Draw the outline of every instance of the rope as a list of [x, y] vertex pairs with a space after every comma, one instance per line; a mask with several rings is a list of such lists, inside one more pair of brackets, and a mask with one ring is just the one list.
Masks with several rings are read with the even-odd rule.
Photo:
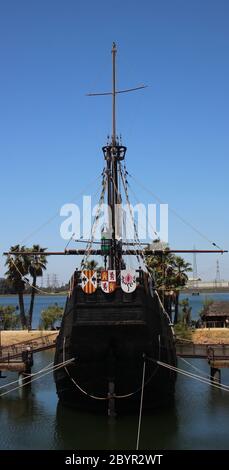
[[[169, 205], [169, 209], [171, 213], [172, 213], [186, 225], [188, 226], [200, 236], [207, 241], [213, 246], [221, 250], [221, 247], [216, 244], [215, 242], [210, 239], [203, 233], [188, 221], [178, 214], [176, 210], [175, 210], [170, 206]], [[161, 204], [163, 204], [163, 201], [149, 189], [143, 184], [134, 177], [134, 176], [129, 173], [127, 174], [143, 189], [150, 194]]]
[[[21, 280], [31, 287], [32, 288], [38, 292], [39, 292], [45, 295], [57, 295], [54, 293], [45, 291], [41, 289], [36, 286], [33, 286], [33, 284], [29, 282], [29, 281], [21, 272], [15, 263], [12, 256], [10, 259], [14, 266], [16, 270], [17, 270], [21, 277]], [[17, 253], [16, 251], [15, 254]]]
[[[163, 304], [161, 300], [157, 290], [155, 288], [155, 293], [158, 299], [158, 300], [163, 312], [167, 318], [169, 322], [169, 323], [171, 327], [171, 320], [169, 316], [169, 315], [165, 309]], [[175, 336], [175, 334], [172, 328], [173, 335]]]
[[[121, 163], [120, 166], [120, 172], [123, 185], [126, 196], [126, 198], [133, 224], [136, 238], [137, 239], [137, 243], [136, 244], [140, 247], [139, 251], [141, 259], [146, 270], [148, 274], [152, 281], [153, 281], [152, 277], [145, 260], [144, 252], [141, 247], [140, 240], [139, 241], [136, 225], [133, 216], [132, 211], [131, 213], [129, 198], [126, 184], [128, 184], [126, 178], [126, 176], [127, 172], [125, 168], [125, 179], [122, 170]], [[166, 311], [158, 293], [156, 289], [155, 292], [157, 296], [163, 312], [167, 318], [169, 322], [170, 326], [171, 324], [171, 320], [167, 312]], [[173, 335], [174, 336], [175, 336], [174, 332], [172, 329]], [[139, 256], [137, 259], [139, 260]]]
[[[109, 400], [110, 398], [109, 396], [103, 397], [101, 397], [90, 394], [85, 390], [77, 384], [77, 382], [73, 379], [68, 370], [65, 366], [65, 370], [67, 374], [70, 379], [79, 390], [85, 395], [93, 399], [100, 400]], [[113, 397], [119, 399], [129, 398], [132, 396], [136, 395], [142, 388], [142, 386], [133, 392], [127, 393], [129, 394], [119, 395], [113, 394]], [[158, 367], [156, 367], [156, 368], [146, 382], [144, 386], [147, 386], [150, 381], [151, 381], [153, 376], [156, 375], [157, 371], [158, 371]], [[65, 338], [64, 336], [63, 345], [63, 362], [65, 359]], [[160, 357], [160, 336], [159, 338], [159, 359]]]
[[[108, 400], [108, 397], [99, 397], [88, 393], [80, 387], [72, 377], [69, 372], [66, 366], [65, 365], [65, 370], [68, 376], [75, 386], [85, 395], [90, 397], [91, 398], [98, 400]], [[66, 339], [64, 336], [63, 345], [63, 361], [65, 361], [65, 347]]]
[[176, 367], [160, 361], [157, 361], [149, 357], [147, 357], [148, 360], [154, 362], [163, 367], [179, 373], [185, 376], [201, 382], [216, 388], [229, 392], [229, 386], [222, 384], [219, 385], [218, 382], [212, 381], [196, 374], [193, 374], [187, 371], [185, 371]]
[[[154, 234], [159, 240], [160, 238], [159, 233], [157, 232], [155, 227], [152, 224], [148, 216], [147, 211], [146, 212], [146, 217], [147, 221], [151, 228]], [[140, 203], [139, 199], [138, 199], [129, 183], [128, 184], [129, 189], [132, 193], [134, 198], [138, 204]]]
[[[35, 373], [31, 374], [26, 374], [29, 375], [30, 377], [35, 376], [44, 371], [50, 368], [53, 363], [53, 362], [51, 363], [45, 367]], [[0, 390], [16, 383], [18, 383], [18, 379], [16, 380], [15, 380], [9, 383], [5, 384], [1, 386], [0, 385]], [[28, 377], [24, 377], [23, 379], [22, 377], [22, 380], [26, 380], [27, 378]]]
[[[33, 231], [20, 242], [20, 245], [23, 245], [27, 240], [40, 231], [46, 226], [50, 223], [57, 217], [59, 216], [59, 210], [45, 222], [36, 229]], [[100, 175], [97, 177], [92, 181], [79, 193], [74, 197], [70, 199], [72, 203], [75, 202], [82, 194], [83, 196], [89, 187], [90, 189], [92, 185], [100, 179]]]
[[143, 368], [142, 377], [141, 398], [140, 403], [139, 417], [138, 424], [137, 440], [136, 447], [136, 450], [140, 449], [139, 448], [140, 432], [141, 428], [142, 412], [143, 403], [144, 389], [145, 376], [145, 372], [146, 362], [144, 358]]
[[[58, 370], [66, 365], [62, 363], [55, 366], [50, 370], [46, 372], [38, 377], [36, 377], [31, 380], [30, 381], [18, 386], [19, 387], [15, 387], [10, 390], [7, 391], [1, 394], [0, 393], [0, 397], [1, 397], [10, 393], [15, 390], [17, 390], [27, 385], [32, 382], [37, 380], [54, 371], [54, 370]], [[76, 359], [72, 358], [65, 362], [68, 363], [72, 362]], [[28, 379], [28, 377], [25, 378]]]
[[183, 358], [181, 357], [178, 358], [195, 370], [202, 373], [204, 375], [208, 377], [209, 375], [208, 373], [197, 367], [192, 364]]
[[103, 171], [103, 174], [102, 189], [99, 201], [98, 206], [95, 217], [93, 222], [91, 239], [87, 244], [85, 251], [85, 254], [81, 262], [81, 268], [84, 268], [89, 256], [90, 256], [90, 252], [92, 247], [92, 244], [94, 240], [94, 236], [97, 226], [101, 211], [101, 207], [104, 201], [105, 192], [107, 184], [107, 176], [105, 171]]
[[[123, 185], [124, 190], [127, 204], [132, 221], [134, 229], [134, 234], [136, 242], [135, 245], [139, 246], [140, 256], [144, 263], [140, 241], [138, 237], [137, 227], [136, 226], [132, 211], [131, 210], [131, 205], [129, 199], [127, 187], [126, 172], [123, 174], [123, 172], [121, 164], [119, 164], [121, 180]], [[139, 264], [140, 264], [140, 259], [138, 253], [136, 256]]]

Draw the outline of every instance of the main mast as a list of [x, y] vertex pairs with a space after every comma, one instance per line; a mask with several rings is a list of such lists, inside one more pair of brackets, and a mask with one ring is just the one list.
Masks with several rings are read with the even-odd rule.
[[113, 42], [112, 49], [111, 54], [112, 52], [112, 85], [113, 83], [112, 90], [112, 145], [115, 146], [116, 144], [116, 58], [117, 48], [115, 42]]
[[121, 201], [121, 196], [119, 192], [118, 175], [118, 162], [124, 159], [126, 150], [126, 147], [118, 144], [116, 133], [116, 94], [118, 93], [116, 90], [116, 60], [117, 48], [115, 43], [113, 42], [111, 54], [112, 52], [112, 134], [110, 143], [107, 146], [103, 147], [104, 156], [107, 163], [107, 169], [106, 167], [108, 186], [108, 205], [110, 209], [109, 231], [110, 237], [110, 248], [108, 257], [109, 261], [108, 265], [109, 269], [120, 269], [121, 267], [122, 253], [121, 240], [118, 239], [120, 235], [118, 232], [117, 208]]

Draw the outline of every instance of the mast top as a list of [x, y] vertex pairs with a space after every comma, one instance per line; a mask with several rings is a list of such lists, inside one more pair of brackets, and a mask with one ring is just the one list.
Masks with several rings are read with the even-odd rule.
[[115, 147], [116, 145], [116, 58], [117, 48], [115, 42], [113, 42], [112, 47], [112, 52], [111, 50], [112, 56], [112, 146]]

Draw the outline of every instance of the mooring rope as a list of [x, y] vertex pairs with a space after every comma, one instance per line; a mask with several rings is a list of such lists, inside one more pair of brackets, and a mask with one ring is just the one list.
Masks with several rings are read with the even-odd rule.
[[[28, 376], [32, 377], [37, 375], [43, 372], [52, 367], [53, 363], [53, 362], [49, 364], [35, 373], [29, 374], [25, 374]], [[4, 388], [6, 388], [13, 384], [18, 383], [18, 379], [8, 383], [1, 386], [0, 385], [0, 390]], [[26, 380], [29, 378], [27, 377], [23, 377], [22, 380]]]
[[146, 357], [147, 360], [157, 363], [158, 365], [171, 370], [180, 374], [201, 382], [216, 388], [224, 391], [229, 392], [229, 386], [228, 386], [224, 384], [219, 384], [218, 382], [209, 380], [202, 376], [196, 375], [198, 374], [193, 374], [189, 372], [171, 365], [154, 359], [149, 357]]
[[[26, 377], [27, 381], [28, 382], [24, 383], [23, 384], [13, 388], [1, 394], [0, 393], [0, 397], [1, 397], [10, 393], [15, 390], [16, 390], [20, 389], [34, 381], [38, 380], [38, 379], [42, 378], [47, 375], [54, 371], [58, 370], [63, 367], [65, 367], [65, 365], [66, 364], [62, 363], [55, 366], [50, 370], [49, 370], [38, 377], [33, 378], [33, 379], [28, 381], [28, 376]], [[73, 362], [75, 359], [76, 358], [72, 358], [65, 362], [68, 363]]]
[[[111, 396], [102, 397], [90, 394], [85, 390], [78, 384], [77, 383], [70, 374], [67, 368], [65, 366], [65, 370], [67, 374], [70, 379], [74, 384], [83, 394], [93, 399], [98, 400], [109, 400]], [[142, 387], [141, 385], [138, 389], [133, 392], [131, 392], [127, 394], [120, 395], [112, 394], [113, 398], [120, 399], [130, 398], [131, 397], [137, 394], [141, 391]], [[158, 370], [157, 366], [155, 369], [147, 380], [144, 384], [145, 388], [156, 374]], [[63, 361], [65, 361], [65, 345], [66, 341], [64, 336], [63, 345]], [[160, 358], [160, 336], [159, 338], [159, 360]], [[145, 357], [145, 354], [143, 354], [143, 357]]]
[[138, 426], [137, 438], [136, 449], [137, 451], [139, 448], [140, 433], [141, 427], [142, 414], [143, 400], [145, 384], [145, 374], [146, 362], [144, 358], [143, 368], [142, 377], [141, 398], [140, 403], [139, 415]]
[[183, 361], [186, 364], [195, 370], [202, 373], [204, 377], [205, 374], [205, 376], [209, 377], [209, 374], [201, 369], [195, 366], [185, 359], [181, 357], [179, 357], [179, 360]]

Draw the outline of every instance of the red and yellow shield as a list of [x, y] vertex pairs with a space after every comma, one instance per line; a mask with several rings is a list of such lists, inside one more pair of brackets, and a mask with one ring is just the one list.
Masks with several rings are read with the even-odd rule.
[[116, 271], [114, 270], [110, 270], [104, 271], [106, 270], [102, 271], [101, 272], [101, 288], [103, 292], [108, 293], [113, 293], [116, 288]]
[[88, 294], [91, 294], [95, 292], [97, 288], [97, 272], [93, 270], [85, 270], [81, 272], [81, 286], [83, 291]]

